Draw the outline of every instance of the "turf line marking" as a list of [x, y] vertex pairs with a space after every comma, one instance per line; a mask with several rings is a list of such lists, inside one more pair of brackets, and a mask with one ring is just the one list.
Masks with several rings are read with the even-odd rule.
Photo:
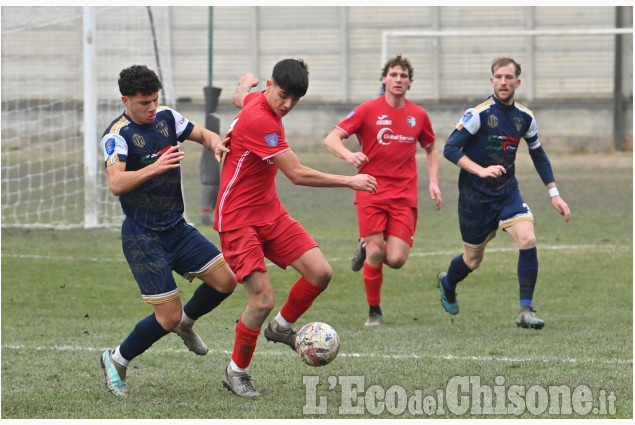
[[[28, 254], [16, 254], [2, 253], [2, 258], [12, 258], [36, 260], [74, 261], [107, 262], [124, 263], [127, 261], [122, 257], [113, 258], [103, 257], [90, 257], [86, 258], [74, 257], [66, 257]], [[607, 249], [614, 250], [627, 248], [627, 246], [603, 245], [559, 245], [543, 246], [539, 245], [537, 249], [542, 250], [600, 250]], [[452, 251], [438, 251], [422, 252], [413, 251], [408, 255], [412, 257], [451, 256], [456, 255], [460, 250]], [[510, 248], [492, 248], [485, 250], [488, 253], [514, 252], [518, 250], [515, 246]], [[326, 259], [331, 262], [350, 261], [350, 258], [335, 257]], [[267, 261], [267, 266], [273, 266], [273, 263]], [[630, 250], [632, 247], [628, 247]]]
[[[544, 246], [538, 245], [538, 250], [552, 250], [556, 251], [558, 250], [562, 251], [569, 250], [602, 250], [604, 249], [615, 250], [628, 248], [626, 246], [604, 245], [546, 245]], [[458, 250], [454, 250], [452, 251], [432, 251], [428, 252], [416, 251], [411, 251], [408, 257], [420, 257], [445, 256], [455, 256], [462, 251]], [[486, 253], [495, 253], [514, 252], [518, 251], [518, 248], [514, 247], [508, 248], [490, 248], [486, 249]], [[328, 258], [327, 260], [331, 262], [350, 261], [350, 258]], [[630, 250], [632, 247], [628, 247]]]
[[[375, 358], [397, 360], [430, 359], [433, 360], [450, 360], [505, 363], [529, 363], [533, 362], [552, 363], [572, 363], [576, 364], [585, 363], [626, 364], [633, 364], [633, 359], [603, 359], [589, 358], [585, 359], [548, 357], [530, 358], [532, 357], [522, 358], [476, 356], [434, 355], [408, 354], [399, 354], [349, 353], [342, 352], [338, 354], [339, 357], [362, 358]], [[3, 350], [24, 350], [47, 351], [77, 351], [102, 352], [110, 347], [97, 348], [95, 347], [83, 347], [63, 345], [59, 346], [43, 346], [29, 347], [22, 345], [2, 345]], [[288, 353], [288, 349], [283, 352], [266, 350], [261, 350], [254, 355], [259, 356], [272, 356], [277, 357]], [[147, 352], [158, 353], [188, 353], [187, 349], [155, 349], [151, 348]], [[210, 350], [207, 355], [223, 356], [232, 354], [232, 351], [222, 350]]]

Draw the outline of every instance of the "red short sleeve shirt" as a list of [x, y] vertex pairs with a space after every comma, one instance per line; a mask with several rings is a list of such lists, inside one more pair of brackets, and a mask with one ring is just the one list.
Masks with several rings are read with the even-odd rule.
[[435, 138], [428, 114], [422, 107], [406, 99], [404, 108], [399, 109], [393, 108], [386, 101], [383, 96], [363, 103], [356, 108], [335, 127], [349, 135], [356, 134], [362, 151], [370, 160], [360, 168], [357, 172], [373, 175], [378, 181], [378, 191], [374, 193], [356, 191], [355, 203], [377, 203], [382, 204], [398, 201], [417, 208], [417, 177], [416, 148], [417, 142], [424, 148], [434, 143]]
[[285, 140], [284, 129], [281, 119], [271, 110], [262, 91], [249, 93], [243, 100], [243, 108], [230, 126], [231, 138], [229, 145], [230, 152], [226, 154], [222, 168], [220, 188], [215, 214], [214, 228], [221, 232], [248, 226], [254, 226], [270, 223], [285, 212], [276, 192], [275, 179], [278, 169], [271, 160], [274, 156], [290, 149]]

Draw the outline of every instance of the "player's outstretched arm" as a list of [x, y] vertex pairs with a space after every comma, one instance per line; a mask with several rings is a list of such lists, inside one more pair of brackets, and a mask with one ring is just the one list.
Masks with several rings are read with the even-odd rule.
[[216, 159], [220, 164], [222, 160], [223, 153], [230, 152], [226, 145], [228, 144], [229, 138], [221, 139], [219, 135], [197, 124], [194, 124], [194, 128], [188, 137], [188, 140], [192, 140], [201, 144], [215, 155]]
[[293, 151], [289, 150], [277, 155], [272, 158], [273, 163], [286, 175], [293, 184], [298, 185], [317, 187], [348, 187], [354, 190], [373, 192], [377, 192], [377, 183], [375, 177], [365, 174], [358, 174], [354, 176], [348, 176], [324, 173], [302, 165]]
[[324, 141], [325, 144], [331, 153], [337, 157], [345, 160], [350, 164], [357, 168], [358, 168], [369, 161], [367, 156], [361, 152], [353, 152], [344, 146], [343, 141], [349, 136], [341, 130], [334, 128], [326, 137]]
[[253, 73], [248, 73], [240, 77], [238, 81], [238, 86], [232, 96], [232, 103], [238, 108], [242, 109], [244, 97], [250, 92], [251, 88], [255, 87], [259, 84], [259, 80]]

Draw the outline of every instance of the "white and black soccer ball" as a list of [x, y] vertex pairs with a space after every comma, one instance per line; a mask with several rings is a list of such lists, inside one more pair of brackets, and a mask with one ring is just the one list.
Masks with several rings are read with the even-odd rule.
[[301, 328], [296, 337], [296, 351], [302, 360], [308, 365], [317, 367], [329, 364], [338, 354], [340, 347], [340, 340], [336, 331], [328, 324], [321, 322], [311, 322]]

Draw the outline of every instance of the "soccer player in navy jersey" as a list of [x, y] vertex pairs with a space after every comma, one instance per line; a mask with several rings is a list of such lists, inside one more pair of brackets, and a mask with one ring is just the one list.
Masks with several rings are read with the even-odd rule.
[[551, 198], [552, 205], [568, 222], [570, 218], [570, 209], [557, 190], [551, 164], [540, 142], [535, 117], [529, 109], [514, 101], [515, 90], [520, 86], [521, 66], [514, 59], [503, 57], [494, 60], [491, 66], [492, 76], [490, 80], [495, 93], [477, 106], [468, 109], [447, 141], [444, 150], [444, 157], [461, 168], [459, 176], [459, 197], [458, 208], [460, 229], [464, 246], [464, 252], [452, 260], [447, 271], [438, 274], [437, 279], [443, 308], [452, 315], [458, 314], [459, 308], [456, 293], [457, 284], [463, 280], [480, 265], [483, 259], [486, 244], [494, 238], [499, 227], [511, 236], [519, 249], [518, 268], [520, 311], [515, 325], [525, 328], [541, 329], [545, 322], [536, 316], [532, 301], [538, 273], [538, 263], [533, 215], [521, 196], [515, 174], [515, 158], [521, 137], [526, 141], [532, 161]]
[[[232, 293], [237, 284], [235, 276], [217, 247], [184, 220], [180, 164], [185, 152], [179, 151], [179, 143], [187, 139], [198, 142], [215, 154], [218, 161], [227, 149], [218, 135], [188, 120], [172, 109], [158, 105], [159, 92], [162, 86], [156, 74], [145, 66], [135, 65], [121, 71], [118, 82], [125, 111], [108, 126], [101, 140], [109, 188], [119, 198], [125, 217], [122, 227], [122, 249], [140, 289], [143, 300], [152, 306], [154, 312], [138, 322], [130, 334], [119, 346], [105, 351], [100, 360], [108, 389], [117, 396], [127, 395], [126, 373], [129, 362], [147, 350], [154, 343], [172, 331], [179, 335], [189, 349], [199, 355], [205, 355], [209, 349], [192, 328], [197, 319], [212, 310]], [[203, 281], [183, 308], [174, 277], [173, 270], [191, 282], [195, 277]]]

